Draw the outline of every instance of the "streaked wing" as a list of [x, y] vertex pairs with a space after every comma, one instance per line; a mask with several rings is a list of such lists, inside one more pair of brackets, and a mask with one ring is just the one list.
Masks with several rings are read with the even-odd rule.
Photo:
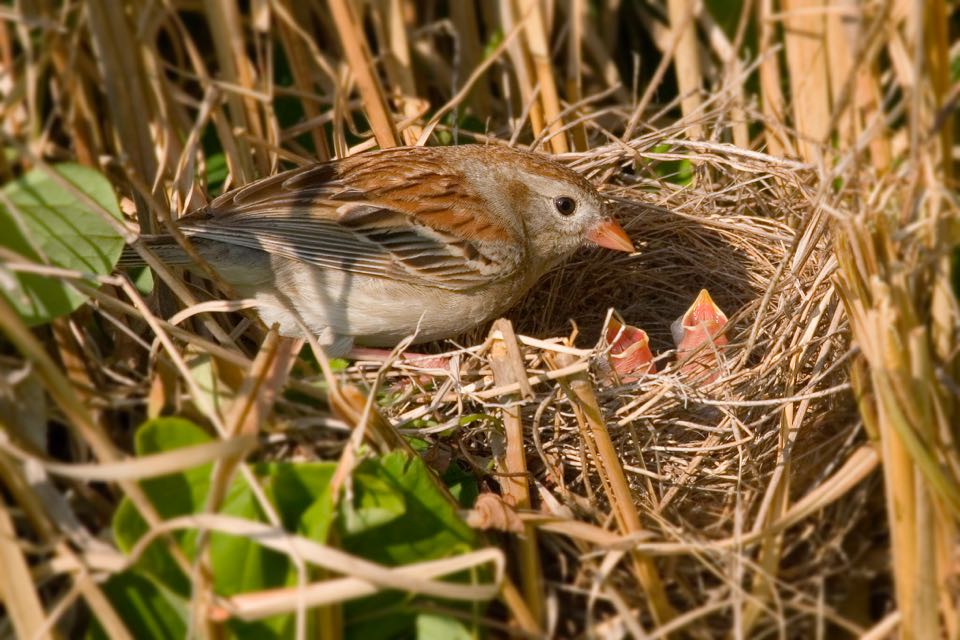
[[[482, 202], [471, 193], [457, 193], [455, 186], [464, 184], [456, 175], [434, 175], [427, 192], [420, 191], [419, 198], [405, 197], [400, 190], [417, 178], [409, 170], [430, 171], [436, 168], [404, 162], [402, 176], [392, 173], [386, 187], [373, 188], [370, 174], [369, 163], [339, 161], [279, 174], [220, 196], [206, 210], [184, 219], [180, 227], [186, 235], [264, 251], [324, 268], [453, 290], [467, 290], [511, 275], [523, 260], [508, 238], [492, 234], [498, 227], [483, 220]], [[469, 222], [476, 233], [457, 233]]]

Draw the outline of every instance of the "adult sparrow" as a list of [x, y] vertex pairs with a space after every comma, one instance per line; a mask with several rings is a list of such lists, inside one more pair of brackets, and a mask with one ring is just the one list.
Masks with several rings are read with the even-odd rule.
[[[413, 334], [417, 343], [451, 337], [500, 314], [520, 299], [538, 279], [588, 240], [603, 247], [630, 252], [634, 247], [596, 189], [579, 174], [541, 155], [498, 146], [393, 148], [286, 171], [228, 192], [180, 220], [177, 226], [204, 258], [241, 294], [258, 300], [260, 317], [268, 325], [278, 323], [281, 335], [303, 335], [295, 315], [317, 336], [330, 357], [346, 354], [354, 344], [379, 347], [390, 346]], [[169, 236], [144, 237], [168, 264], [189, 264], [187, 256]]]

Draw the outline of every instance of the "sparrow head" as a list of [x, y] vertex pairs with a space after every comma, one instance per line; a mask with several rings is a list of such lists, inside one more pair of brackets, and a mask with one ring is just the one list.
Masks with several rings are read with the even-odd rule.
[[484, 176], [479, 174], [482, 169], [477, 168], [476, 179], [488, 182], [486, 192], [499, 195], [494, 199], [505, 223], [517, 227], [526, 242], [531, 259], [546, 270], [571, 254], [586, 242], [618, 251], [631, 252], [635, 250], [628, 236], [615, 219], [608, 203], [590, 182], [573, 170], [544, 156], [511, 148], [474, 146], [461, 148], [476, 154], [486, 168]]

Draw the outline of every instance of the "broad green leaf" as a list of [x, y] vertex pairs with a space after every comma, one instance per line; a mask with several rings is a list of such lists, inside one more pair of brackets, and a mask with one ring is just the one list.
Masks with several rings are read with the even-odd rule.
[[405, 512], [405, 501], [395, 485], [386, 478], [381, 477], [378, 468], [371, 469], [372, 465], [362, 465], [354, 476], [354, 502], [344, 510], [344, 517], [341, 527], [345, 535], [354, 535], [377, 529], [390, 524]]
[[[184, 472], [145, 480], [141, 485], [162, 517], [169, 518], [197, 512], [201, 509], [209, 489], [209, 478], [212, 465], [208, 464]], [[134, 436], [134, 450], [137, 455], [146, 455], [209, 442], [212, 438], [198, 426], [185, 419], [174, 417], [162, 417], [145, 422]], [[161, 543], [155, 543], [150, 545], [138, 563], [138, 568], [183, 596], [188, 596], [190, 592], [189, 582]], [[113, 532], [118, 547], [127, 553], [147, 530], [147, 526], [132, 502], [124, 497], [113, 517]], [[195, 534], [189, 532], [175, 534], [181, 545], [192, 550]]]
[[[474, 548], [478, 542], [477, 534], [460, 519], [455, 508], [439, 491], [430, 477], [431, 471], [420, 458], [397, 451], [382, 458], [366, 460], [354, 471], [353, 504], [341, 503], [341, 511], [381, 510], [384, 503], [371, 500], [363, 493], [374, 486], [378, 498], [382, 499], [385, 485], [391, 487], [395, 496], [403, 500], [403, 510], [389, 521], [357, 531], [345, 528], [350, 518], [339, 520], [341, 541], [345, 550], [386, 565], [401, 565], [450, 556]], [[407, 593], [385, 592], [357, 601], [346, 603], [344, 609], [349, 637], [379, 639], [398, 637], [417, 637], [417, 614]], [[354, 522], [364, 520], [372, 526], [375, 518], [366, 518], [361, 514], [353, 514]], [[468, 580], [470, 576], [460, 575], [449, 579]]]
[[[317, 535], [324, 541], [332, 524], [333, 510], [328, 485], [336, 465], [332, 463], [262, 463], [252, 467], [288, 530]], [[265, 548], [245, 538], [215, 533], [210, 536], [209, 546], [216, 593], [222, 596], [295, 584], [296, 575], [285, 556]], [[208, 495], [212, 465], [208, 465], [144, 481], [140, 484], [161, 515], [170, 518], [202, 511]], [[210, 441], [211, 437], [201, 428], [186, 419], [167, 417], [148, 421], [139, 428], [134, 439], [134, 451], [139, 455], [169, 451]], [[191, 595], [188, 581], [161, 542], [154, 542], [147, 550], [134, 569], [125, 573], [162, 584], [185, 602]], [[267, 521], [252, 492], [244, 480], [238, 477], [234, 479], [220, 509], [221, 513], [260, 522]], [[124, 499], [114, 516], [114, 536], [120, 549], [129, 550], [148, 529], [130, 500]], [[276, 616], [256, 623], [229, 622], [233, 637], [244, 638], [288, 637], [292, 622], [292, 616]], [[195, 558], [197, 533], [193, 531], [178, 532], [174, 537], [191, 561]], [[142, 599], [150, 595], [145, 593], [135, 596]]]
[[416, 638], [416, 613], [402, 603], [398, 603], [397, 594], [386, 593], [370, 597], [356, 603], [348, 603], [345, 637], [349, 640], [392, 640], [396, 638]]
[[[455, 509], [438, 490], [429, 476], [432, 472], [420, 458], [412, 458], [397, 450], [378, 460], [367, 460], [360, 464], [354, 474], [354, 502], [342, 508], [360, 512], [341, 520], [341, 536], [346, 548], [365, 557], [387, 565], [398, 565], [445, 557], [473, 548], [477, 542], [476, 533], [462, 521]], [[359, 530], [350, 529], [342, 525], [363, 520], [369, 526]], [[388, 510], [393, 513], [393, 517], [375, 526], [376, 521]], [[391, 488], [393, 498], [389, 497], [385, 487]], [[402, 509], [395, 504], [398, 500], [402, 501]]]
[[463, 469], [457, 463], [453, 463], [447, 469], [442, 478], [444, 483], [462, 508], [472, 508], [479, 494], [479, 489], [475, 475], [467, 470]]
[[134, 440], [134, 449], [138, 457], [206, 443], [212, 441], [212, 437], [200, 427], [189, 420], [177, 417], [159, 417], [147, 421], [138, 428]]
[[[679, 185], [689, 185], [693, 176], [693, 166], [690, 160], [684, 159], [659, 161], [654, 165], [657, 174], [667, 181]], [[666, 144], [659, 144], [652, 150], [656, 153], [667, 153], [674, 150], [671, 146]]]
[[[360, 464], [351, 478], [352, 492], [342, 497], [335, 510], [329, 484], [336, 467], [335, 463], [258, 463], [251, 468], [286, 529], [326, 544], [333, 526], [337, 527], [336, 539], [345, 551], [391, 566], [453, 555], [473, 548], [477, 542], [476, 534], [459, 519], [454, 505], [450, 505], [431, 480], [427, 466], [418, 458], [397, 451], [381, 459], [369, 459]], [[215, 592], [223, 596], [296, 584], [296, 570], [283, 554], [268, 550], [247, 539], [214, 532], [209, 540]], [[414, 598], [401, 592], [387, 592], [347, 604], [345, 612], [346, 637], [409, 637], [422, 630], [447, 630], [459, 637], [461, 629], [448, 628], [446, 618], [422, 619]], [[185, 607], [190, 595], [189, 584], [162, 543], [153, 543], [134, 568], [124, 573], [134, 593], [119, 592], [115, 604], [137, 618], [137, 624], [154, 625], [158, 624], [135, 603], [148, 603], [160, 586]], [[205, 507], [212, 465], [208, 465], [140, 483], [164, 519], [200, 511]], [[140, 455], [168, 451], [209, 441], [211, 437], [198, 426], [181, 418], [160, 418], [146, 422], [135, 435], [135, 451]], [[263, 523], [266, 517], [245, 480], [238, 476], [232, 483], [219, 512]], [[284, 614], [254, 623], [228, 622], [230, 638], [270, 638], [291, 637], [294, 616]], [[119, 548], [129, 550], [146, 531], [146, 525], [126, 498], [114, 518], [114, 534]], [[195, 559], [197, 533], [190, 530], [173, 536], [191, 562]], [[468, 475], [456, 478], [468, 493], [475, 490], [475, 481]], [[449, 579], [470, 580], [466, 572]]]
[[133, 280], [133, 284], [142, 295], [147, 296], [153, 291], [155, 284], [151, 269], [147, 267], [140, 267], [130, 271], [130, 274]]
[[266, 489], [269, 497], [277, 509], [286, 529], [298, 533], [318, 542], [325, 543], [334, 520], [334, 507], [329, 485], [337, 464], [322, 462], [320, 463], [276, 464], [264, 469], [270, 481]]
[[[406, 438], [407, 442], [413, 450], [413, 451], [419, 455], [425, 455], [430, 449], [431, 445], [430, 441], [417, 437], [410, 436]], [[422, 428], [420, 424], [416, 424], [414, 428]]]
[[[147, 638], [159, 640], [178, 640], [187, 636], [189, 608], [186, 599], [177, 596], [156, 582], [133, 571], [127, 571], [113, 576], [104, 584], [103, 589], [129, 632], [136, 638]], [[98, 625], [91, 630], [90, 637], [98, 639], [108, 637]]]
[[[91, 274], [109, 274], [117, 261], [123, 248], [123, 240], [100, 214], [71, 191], [62, 187], [44, 171], [36, 169], [3, 186], [3, 192], [11, 206], [0, 205], [0, 245], [37, 262]], [[0, 289], [30, 325], [41, 324], [71, 312], [85, 300], [84, 296], [62, 279], [32, 274], [16, 274], [16, 287]], [[62, 164], [54, 167], [56, 172], [117, 219], [121, 217], [115, 193], [106, 178], [96, 170], [75, 164]]]
[[416, 616], [416, 640], [472, 640], [476, 637], [461, 620], [453, 617], [430, 613], [421, 613]]

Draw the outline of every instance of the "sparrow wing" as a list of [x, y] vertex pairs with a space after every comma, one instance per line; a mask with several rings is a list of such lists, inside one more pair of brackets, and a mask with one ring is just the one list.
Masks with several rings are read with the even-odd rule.
[[518, 271], [523, 259], [518, 230], [504, 226], [491, 214], [482, 197], [470, 190], [464, 178], [423, 148], [390, 150], [297, 169], [266, 178], [220, 196], [205, 209], [184, 219], [179, 228], [187, 235], [263, 251], [323, 268], [453, 290], [466, 290], [504, 278]]

